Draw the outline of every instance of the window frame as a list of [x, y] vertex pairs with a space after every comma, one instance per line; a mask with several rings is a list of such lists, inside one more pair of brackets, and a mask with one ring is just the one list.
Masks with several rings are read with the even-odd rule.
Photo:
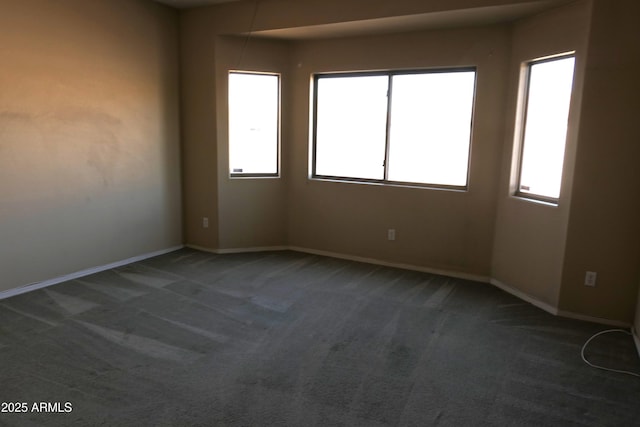
[[243, 173], [233, 172], [231, 165], [231, 130], [230, 125], [231, 115], [228, 107], [230, 98], [229, 89], [229, 85], [227, 85], [227, 109], [228, 113], [227, 122], [227, 145], [228, 149], [227, 162], [228, 173], [229, 178], [234, 179], [267, 178], [281, 178], [281, 111], [282, 89], [282, 74], [277, 72], [238, 70], [233, 69], [227, 71], [227, 82], [228, 84], [230, 75], [235, 74], [272, 76], [277, 78], [277, 124], [276, 129], [277, 133], [276, 138], [276, 171], [273, 173]]
[[[522, 96], [520, 102], [520, 125], [516, 134], [516, 141], [518, 150], [516, 170], [514, 197], [536, 202], [540, 202], [554, 206], [558, 206], [562, 189], [562, 176], [564, 173], [564, 164], [566, 160], [566, 147], [569, 128], [565, 137], [565, 147], [563, 155], [563, 173], [561, 174], [560, 193], [557, 198], [528, 192], [521, 191], [522, 169], [524, 157], [525, 139], [528, 117], [528, 113], [530, 93], [531, 70], [534, 65], [546, 63], [569, 58], [576, 60], [576, 51], [570, 51], [559, 54], [548, 56], [523, 62], [522, 69]], [[569, 102], [568, 119], [571, 113], [571, 107], [573, 96], [573, 85], [575, 82], [575, 61], [574, 66], [572, 85]]]
[[[477, 66], [460, 66], [458, 67], [450, 67], [419, 69], [340, 72], [326, 72], [313, 74], [312, 99], [311, 159], [310, 163], [311, 169], [309, 179], [333, 181], [407, 187], [460, 191], [468, 191], [470, 178], [474, 123], [478, 82], [478, 73]], [[390, 149], [390, 127], [392, 116], [393, 76], [401, 75], [449, 73], [457, 72], [474, 72], [474, 79], [470, 125], [465, 185], [454, 185], [388, 180], [388, 165]], [[316, 164], [317, 160], [318, 90], [319, 79], [347, 77], [364, 77], [367, 76], [388, 76], [387, 106], [384, 157], [383, 164], [384, 170], [383, 179], [360, 178], [317, 174]]]

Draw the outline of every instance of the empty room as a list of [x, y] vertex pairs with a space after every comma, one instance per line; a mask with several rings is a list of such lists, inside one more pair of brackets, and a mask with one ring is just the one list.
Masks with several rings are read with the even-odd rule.
[[199, 426], [640, 426], [640, 126], [640, 29], [640, 2], [631, 0], [0, 0], [0, 426], [126, 425]]

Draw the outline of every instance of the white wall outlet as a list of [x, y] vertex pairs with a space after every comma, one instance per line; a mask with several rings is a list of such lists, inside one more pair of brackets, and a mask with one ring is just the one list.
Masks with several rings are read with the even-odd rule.
[[205, 228], [209, 228], [209, 218], [207, 217], [203, 217], [202, 220], [202, 227]]
[[596, 285], [597, 273], [595, 272], [587, 271], [585, 276], [585, 280], [584, 285], [586, 286], [595, 287]]
[[394, 229], [388, 229], [388, 240], [390, 241], [394, 241], [396, 238], [396, 230]]

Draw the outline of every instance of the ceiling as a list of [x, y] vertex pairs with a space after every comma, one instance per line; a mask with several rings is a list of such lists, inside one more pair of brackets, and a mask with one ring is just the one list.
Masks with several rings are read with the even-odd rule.
[[237, 0], [155, 0], [155, 1], [177, 8], [182, 9], [201, 6], [217, 4], [221, 3], [225, 3], [233, 1], [239, 1]]
[[512, 21], [527, 16], [533, 15], [542, 11], [566, 2], [562, 0], [548, 0], [544, 1], [523, 3], [508, 5], [457, 10], [380, 18], [291, 28], [273, 30], [255, 31], [253, 35], [260, 36], [287, 39], [307, 39], [341, 37], [388, 33], [405, 32], [446, 28], [457, 28], [469, 26], [488, 25]]
[[[574, 0], [538, 0], [526, 2], [503, 5], [418, 14], [352, 21], [269, 30], [253, 31], [253, 36], [296, 40], [341, 37], [424, 30], [496, 24], [513, 21], [524, 17], [533, 15], [554, 7], [570, 2]], [[154, 0], [179, 9], [232, 2], [241, 0]]]

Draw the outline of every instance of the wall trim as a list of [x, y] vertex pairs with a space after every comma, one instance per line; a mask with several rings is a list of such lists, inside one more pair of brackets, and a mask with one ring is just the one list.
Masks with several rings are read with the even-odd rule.
[[188, 244], [183, 245], [188, 248], [205, 252], [217, 254], [232, 254], [239, 253], [262, 252], [279, 251], [290, 250], [290, 246], [271, 246], [259, 247], [237, 248], [229, 248], [225, 249], [213, 248], [209, 248], [196, 245]]
[[491, 279], [491, 284], [547, 312], [553, 315], [572, 319], [584, 321], [606, 325], [625, 328], [629, 328], [630, 324], [626, 322], [602, 318], [595, 317], [558, 309], [558, 308], [548, 303], [539, 300], [521, 291], [503, 283], [496, 279]]
[[268, 246], [266, 247], [260, 247], [238, 248], [234, 248], [218, 249], [218, 254], [228, 254], [243, 253], [258, 252], [262, 252], [283, 251], [291, 249], [289, 246]]
[[628, 329], [631, 327], [631, 324], [627, 322], [621, 321], [602, 318], [585, 315], [568, 311], [563, 310], [559, 310], [558, 313], [559, 316], [578, 320], [601, 324], [623, 328]]
[[191, 249], [209, 253], [217, 254], [219, 253], [217, 249], [210, 248], [196, 245], [189, 244], [185, 244], [184, 247]]
[[548, 303], [542, 301], [523, 292], [500, 281], [492, 278], [490, 281], [491, 284], [508, 293], [537, 307], [555, 316], [559, 315], [558, 309], [552, 305]]
[[290, 250], [305, 253], [377, 265], [446, 276], [456, 278], [490, 284], [553, 315], [568, 318], [624, 328], [631, 328], [635, 344], [640, 357], [640, 338], [637, 331], [630, 323], [584, 315], [562, 310], [527, 294], [496, 279], [485, 276], [431, 268], [409, 264], [390, 262], [378, 259], [345, 254], [296, 246], [274, 246], [239, 248], [215, 249], [189, 244], [183, 244], [136, 256], [104, 265], [90, 268], [47, 280], [8, 290], [0, 291], [0, 300], [26, 293], [64, 282], [144, 260], [150, 258], [166, 254], [186, 247], [192, 249], [215, 254], [228, 254]]
[[0, 300], [37, 290], [67, 281], [77, 279], [86, 276], [122, 266], [172, 252], [184, 248], [183, 244], [136, 256], [100, 266], [93, 267], [68, 274], [43, 281], [3, 291], [0, 291]]
[[486, 276], [477, 275], [446, 270], [437, 269], [407, 264], [391, 262], [381, 260], [373, 258], [363, 257], [307, 248], [295, 246], [290, 246], [289, 250], [300, 252], [323, 256], [325, 256], [353, 261], [396, 268], [440, 275], [456, 278], [480, 282], [489, 283], [490, 279]]

